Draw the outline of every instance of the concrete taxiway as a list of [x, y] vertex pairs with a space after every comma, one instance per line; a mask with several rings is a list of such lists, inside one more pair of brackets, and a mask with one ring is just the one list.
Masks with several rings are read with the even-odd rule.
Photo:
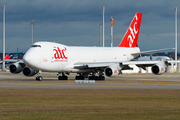
[[116, 77], [112, 78], [108, 78], [107, 77], [105, 81], [97, 81], [94, 83], [75, 83], [75, 82], [74, 78], [76, 74], [72, 74], [68, 76], [70, 80], [62, 81], [57, 80], [57, 74], [55, 73], [43, 73], [43, 81], [37, 81], [36, 82], [35, 77], [25, 77], [22, 73], [18, 74], [12, 74], [8, 72], [0, 72], [0, 88], [15, 89], [32, 89], [37, 88], [58, 89], [180, 89], [180, 74], [178, 73], [166, 73], [162, 75], [144, 74], [122, 74]]

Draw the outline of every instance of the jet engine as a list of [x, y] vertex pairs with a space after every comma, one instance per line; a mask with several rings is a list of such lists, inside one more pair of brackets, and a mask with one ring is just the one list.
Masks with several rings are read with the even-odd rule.
[[22, 66], [18, 63], [14, 63], [9, 66], [10, 72], [16, 74], [16, 73], [20, 73], [22, 71], [23, 67], [24, 66]]
[[153, 65], [151, 69], [152, 73], [158, 75], [162, 74], [166, 72], [166, 66], [165, 66], [161, 64], [155, 64], [157, 65]]
[[116, 68], [112, 67], [109, 67], [105, 68], [104, 72], [106, 76], [110, 77], [117, 76], [119, 74], [119, 70]]
[[33, 76], [39, 72], [38, 70], [34, 70], [26, 66], [26, 67], [23, 68], [23, 74], [26, 76]]

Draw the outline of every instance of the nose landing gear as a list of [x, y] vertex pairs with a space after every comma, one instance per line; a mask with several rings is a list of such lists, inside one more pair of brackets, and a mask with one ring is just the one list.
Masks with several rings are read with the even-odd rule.
[[37, 76], [36, 79], [38, 81], [42, 81], [43, 79], [43, 77], [41, 76]]
[[43, 79], [43, 77], [41, 75], [41, 71], [39, 69], [39, 73], [38, 71], [36, 79], [38, 81], [42, 81]]

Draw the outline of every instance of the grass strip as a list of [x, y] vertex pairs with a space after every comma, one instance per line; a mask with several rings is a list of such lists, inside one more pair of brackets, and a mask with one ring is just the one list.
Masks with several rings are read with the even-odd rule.
[[18, 119], [28, 120], [35, 119], [33, 120], [46, 119], [52, 119], [56, 120], [63, 119], [75, 119], [80, 120], [84, 119], [89, 120], [119, 119], [145, 120], [143, 119], [152, 120], [168, 119], [179, 120], [180, 118], [180, 90], [172, 90], [164, 89], [158, 90], [144, 89], [68, 89], [7, 89], [0, 89], [0, 119], [7, 119], [20, 120]]

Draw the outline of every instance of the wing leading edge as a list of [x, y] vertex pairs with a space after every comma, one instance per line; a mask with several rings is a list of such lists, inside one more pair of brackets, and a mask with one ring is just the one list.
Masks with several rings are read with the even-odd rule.
[[158, 60], [156, 61], [127, 61], [111, 62], [100, 62], [84, 63], [76, 63], [74, 64], [74, 68], [80, 69], [84, 69], [99, 68], [105, 68], [107, 67], [116, 65], [120, 66], [121, 70], [123, 70], [123, 67], [127, 67], [126, 68], [130, 65], [135, 65], [144, 69], [147, 69], [144, 67], [149, 67], [159, 63], [164, 62], [166, 64], [170, 65], [170, 63], [180, 63], [180, 60], [174, 61], [175, 60], [170, 60], [164, 61]]
[[168, 48], [166, 49], [161, 49], [148, 51], [144, 51], [136, 53], [131, 53], [131, 55], [138, 55], [142, 54], [155, 52], [164, 51], [171, 50], [175, 48]]

